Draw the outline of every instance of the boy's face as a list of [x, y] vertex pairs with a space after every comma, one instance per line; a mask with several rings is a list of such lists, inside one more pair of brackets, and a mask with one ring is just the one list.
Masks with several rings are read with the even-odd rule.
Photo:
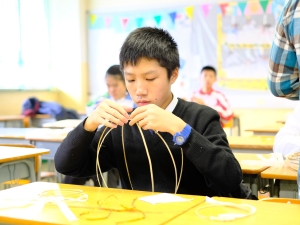
[[201, 74], [200, 81], [201, 79], [201, 83], [203, 86], [204, 87], [208, 89], [212, 89], [213, 85], [216, 80], [216, 73], [215, 75], [214, 71], [210, 70], [203, 70]]
[[124, 97], [126, 93], [126, 88], [125, 84], [121, 79], [121, 77], [117, 76], [113, 76], [108, 74], [106, 77], [106, 82], [108, 90], [109, 95], [113, 98], [113, 99], [118, 100]]
[[129, 64], [124, 66], [124, 75], [127, 89], [136, 105], [139, 107], [149, 104], [154, 104], [164, 109], [168, 106], [172, 99], [171, 89], [171, 85], [175, 82], [178, 76], [178, 69], [175, 69], [170, 79], [168, 77], [166, 68], [160, 66], [157, 60], [150, 60], [145, 58], [141, 58], [135, 66]]

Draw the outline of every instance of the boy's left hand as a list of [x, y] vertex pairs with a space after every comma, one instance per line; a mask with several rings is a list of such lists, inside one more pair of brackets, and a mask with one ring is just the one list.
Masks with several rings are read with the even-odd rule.
[[139, 107], [132, 112], [130, 116], [130, 121], [129, 125], [132, 126], [137, 123], [142, 129], [146, 130], [151, 129], [155, 131], [166, 132], [168, 132], [173, 135], [177, 132], [178, 132], [182, 131], [186, 124], [183, 120], [171, 113], [161, 108], [154, 104], [150, 104], [145, 106]]

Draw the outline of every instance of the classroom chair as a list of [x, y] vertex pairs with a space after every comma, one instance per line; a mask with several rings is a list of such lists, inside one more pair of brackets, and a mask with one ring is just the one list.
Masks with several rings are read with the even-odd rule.
[[227, 123], [223, 125], [224, 130], [226, 128], [230, 130], [230, 136], [232, 136], [234, 126], [233, 125], [233, 118], [231, 118]]
[[286, 198], [261, 198], [263, 199], [259, 199], [259, 201], [272, 202], [284, 203], [293, 204], [300, 204], [300, 199]]
[[[38, 175], [37, 181], [38, 180], [45, 178], [46, 178], [48, 182], [49, 180], [50, 179], [48, 178], [56, 176], [54, 172], [45, 171], [41, 171]], [[34, 147], [36, 146], [29, 144], [1, 144], [0, 142], [0, 146], [15, 147], [36, 148]], [[37, 156], [35, 159], [35, 172], [37, 173], [39, 171], [41, 159], [40, 156]], [[19, 185], [21, 185], [25, 184], [30, 183], [30, 180], [22, 179], [21, 178], [18, 182]], [[12, 185], [16, 184], [14, 179], [13, 181], [7, 181], [2, 184], [6, 185]]]

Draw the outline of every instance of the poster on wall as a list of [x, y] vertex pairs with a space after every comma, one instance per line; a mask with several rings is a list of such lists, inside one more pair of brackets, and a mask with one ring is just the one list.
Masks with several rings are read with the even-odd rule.
[[234, 3], [223, 3], [221, 7], [221, 11], [217, 16], [217, 44], [218, 42], [217, 52], [219, 76], [219, 85], [227, 89], [240, 90], [268, 90], [266, 79], [268, 71], [269, 56], [274, 35], [276, 28], [276, 22], [279, 10], [283, 7], [275, 2], [263, 0], [264, 1], [254, 1]]

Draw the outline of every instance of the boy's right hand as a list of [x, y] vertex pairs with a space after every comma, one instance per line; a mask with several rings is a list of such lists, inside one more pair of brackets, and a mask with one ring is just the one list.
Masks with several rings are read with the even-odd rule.
[[102, 101], [86, 120], [84, 125], [84, 129], [91, 132], [96, 130], [100, 124], [111, 128], [116, 128], [117, 126], [118, 125], [123, 126], [125, 122], [126, 123], [128, 122], [128, 118], [129, 118], [128, 112], [131, 112], [133, 109], [129, 107], [119, 105], [119, 104], [110, 100], [107, 99]]

